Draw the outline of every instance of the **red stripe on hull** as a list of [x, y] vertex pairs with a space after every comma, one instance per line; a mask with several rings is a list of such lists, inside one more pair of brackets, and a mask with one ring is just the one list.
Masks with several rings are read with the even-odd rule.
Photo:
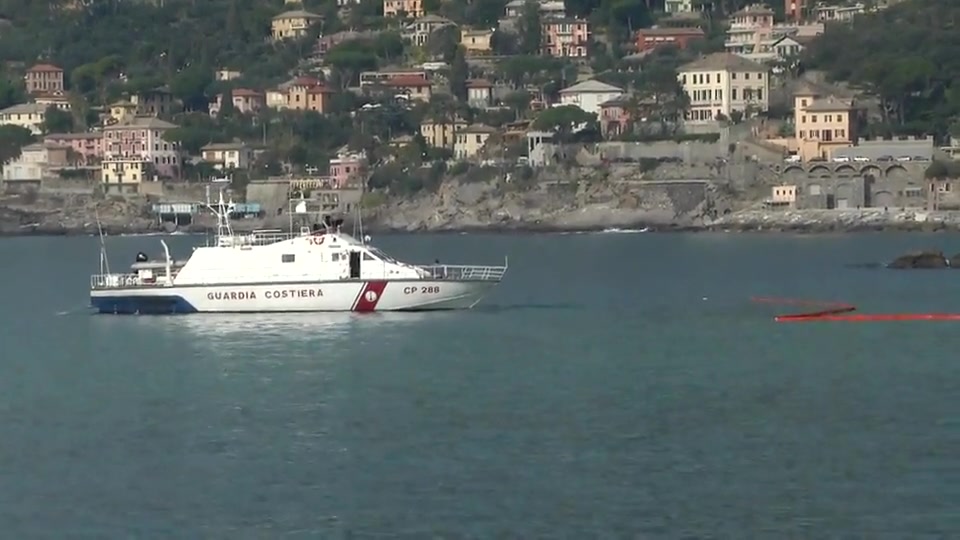
[[387, 281], [370, 281], [365, 283], [361, 292], [354, 304], [353, 311], [360, 312], [374, 312], [387, 284]]

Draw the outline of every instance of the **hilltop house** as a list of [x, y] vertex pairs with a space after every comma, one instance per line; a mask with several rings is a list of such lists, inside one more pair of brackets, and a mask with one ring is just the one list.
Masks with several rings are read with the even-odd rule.
[[[255, 114], [262, 108], [266, 106], [264, 93], [254, 90], [243, 88], [238, 88], [231, 91], [232, 102], [236, 111], [245, 114]], [[209, 105], [209, 112], [211, 116], [217, 116], [222, 108], [224, 94], [218, 94], [214, 102]]]
[[480, 124], [476, 124], [465, 127], [456, 133], [456, 139], [454, 149], [454, 155], [457, 160], [466, 160], [478, 156], [490, 137], [497, 131], [492, 127]]
[[686, 49], [691, 42], [704, 39], [706, 35], [702, 29], [694, 27], [666, 28], [659, 28], [656, 27], [638, 30], [635, 35], [635, 43], [637, 52], [643, 52], [666, 46], [675, 46], [681, 49]]
[[578, 107], [585, 112], [592, 114], [599, 114], [601, 104], [624, 94], [624, 89], [595, 80], [588, 80], [573, 85], [560, 91], [560, 101], [561, 105], [573, 105]]
[[768, 110], [769, 98], [769, 73], [767, 67], [730, 53], [714, 53], [682, 66], [678, 70], [678, 77], [681, 85], [689, 98], [690, 104], [686, 113], [686, 120], [697, 122], [711, 121], [724, 117], [730, 118], [735, 112], [743, 114], [748, 117], [755, 113]]
[[837, 148], [846, 148], [856, 145], [858, 139], [857, 128], [857, 108], [853, 100], [832, 94], [828, 89], [812, 83], [804, 81], [794, 93], [794, 109], [795, 141], [800, 158], [805, 161], [815, 158], [830, 159]]
[[279, 41], [289, 39], [295, 39], [305, 37], [312, 26], [322, 20], [322, 16], [303, 10], [286, 11], [272, 18], [271, 25], [271, 34], [274, 41]]
[[417, 19], [405, 27], [402, 37], [410, 40], [414, 46], [422, 47], [426, 45], [431, 34], [438, 29], [448, 26], [457, 26], [454, 22], [448, 19], [432, 14], [428, 14]]
[[104, 157], [101, 164], [102, 183], [107, 184], [139, 184], [149, 177], [151, 171], [162, 177], [179, 177], [180, 165], [179, 144], [163, 139], [166, 132], [178, 126], [150, 116], [135, 116], [104, 128]]
[[27, 103], [12, 106], [0, 111], [0, 125], [13, 125], [21, 127], [28, 130], [35, 135], [39, 135], [42, 131], [42, 127], [45, 117], [46, 107], [35, 103]]
[[213, 143], [206, 145], [201, 148], [201, 156], [204, 162], [213, 164], [215, 168], [222, 170], [241, 169], [248, 169], [253, 161], [253, 149], [243, 142], [231, 142], [227, 143]]
[[88, 133], [61, 133], [49, 134], [44, 138], [44, 142], [58, 146], [66, 147], [70, 148], [74, 164], [80, 166], [90, 166], [99, 164], [103, 157], [104, 150], [103, 145], [103, 132], [90, 132]]
[[24, 79], [26, 92], [30, 94], [41, 93], [62, 92], [65, 90], [64, 81], [64, 73], [62, 69], [54, 65], [48, 64], [39, 64], [33, 66], [27, 70]]
[[383, 15], [386, 17], [396, 17], [400, 16], [413, 17], [421, 17], [425, 15], [425, 11], [423, 7], [423, 0], [383, 0]]
[[444, 119], [425, 119], [420, 126], [420, 132], [427, 144], [432, 147], [439, 148], [444, 148], [453, 150], [455, 146], [457, 132], [467, 127], [467, 123], [461, 119], [450, 120]]
[[492, 38], [494, 30], [489, 28], [481, 29], [461, 28], [459, 37], [460, 43], [464, 48], [467, 55], [477, 55], [490, 54], [492, 50]]
[[563, 17], [565, 18], [544, 18], [541, 23], [541, 50], [542, 54], [555, 57], [586, 58], [589, 52], [590, 32], [590, 23], [586, 20], [582, 19]]

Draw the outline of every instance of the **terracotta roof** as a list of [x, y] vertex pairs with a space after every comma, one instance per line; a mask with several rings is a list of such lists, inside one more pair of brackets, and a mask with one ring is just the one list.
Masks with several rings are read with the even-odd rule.
[[263, 93], [259, 91], [243, 88], [232, 89], [232, 96], [251, 97], [262, 97]]
[[37, 64], [26, 70], [28, 73], [35, 72], [62, 72], [63, 70], [55, 65], [49, 64]]
[[315, 86], [323, 84], [320, 80], [314, 77], [304, 76], [300, 76], [302, 77], [297, 77], [286, 83], [286, 87], [295, 86]]
[[726, 53], [713, 53], [682, 66], [677, 70], [681, 72], [704, 71], [726, 71], [749, 72], [767, 72], [768, 70], [765, 66], [734, 54]]
[[405, 75], [399, 75], [391, 78], [384, 82], [385, 86], [402, 87], [427, 87], [432, 86], [431, 82], [417, 76]]
[[322, 84], [318, 84], [320, 85], [313, 86], [307, 89], [307, 93], [312, 94], [325, 94], [334, 93], [336, 91]]
[[69, 140], [96, 139], [101, 139], [103, 136], [102, 132], [88, 132], [86, 133], [55, 133], [47, 135], [44, 139]]

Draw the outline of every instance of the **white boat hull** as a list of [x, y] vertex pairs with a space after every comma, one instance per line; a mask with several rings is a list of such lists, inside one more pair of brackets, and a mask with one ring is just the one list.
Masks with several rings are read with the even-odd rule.
[[410, 280], [343, 280], [337, 281], [274, 284], [178, 286], [147, 286], [91, 290], [91, 305], [101, 313], [123, 314], [226, 313], [237, 312], [335, 312], [410, 311], [456, 309], [468, 309], [474, 306], [496, 285], [498, 281]]

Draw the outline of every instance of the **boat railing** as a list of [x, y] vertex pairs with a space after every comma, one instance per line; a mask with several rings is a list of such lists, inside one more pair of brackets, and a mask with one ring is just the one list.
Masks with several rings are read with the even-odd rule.
[[458, 265], [430, 265], [418, 267], [426, 272], [430, 279], [445, 280], [488, 281], [500, 281], [507, 270], [507, 266]]
[[115, 274], [97, 274], [91, 276], [91, 289], [97, 290], [126, 288], [137, 287], [154, 287], [163, 285], [161, 279], [147, 280], [135, 273], [129, 273]]
[[218, 237], [218, 245], [222, 247], [245, 246], [261, 246], [302, 237], [305, 233], [297, 232], [267, 231], [252, 231], [254, 232], [243, 234], [235, 234], [228, 236], [222, 236]]

